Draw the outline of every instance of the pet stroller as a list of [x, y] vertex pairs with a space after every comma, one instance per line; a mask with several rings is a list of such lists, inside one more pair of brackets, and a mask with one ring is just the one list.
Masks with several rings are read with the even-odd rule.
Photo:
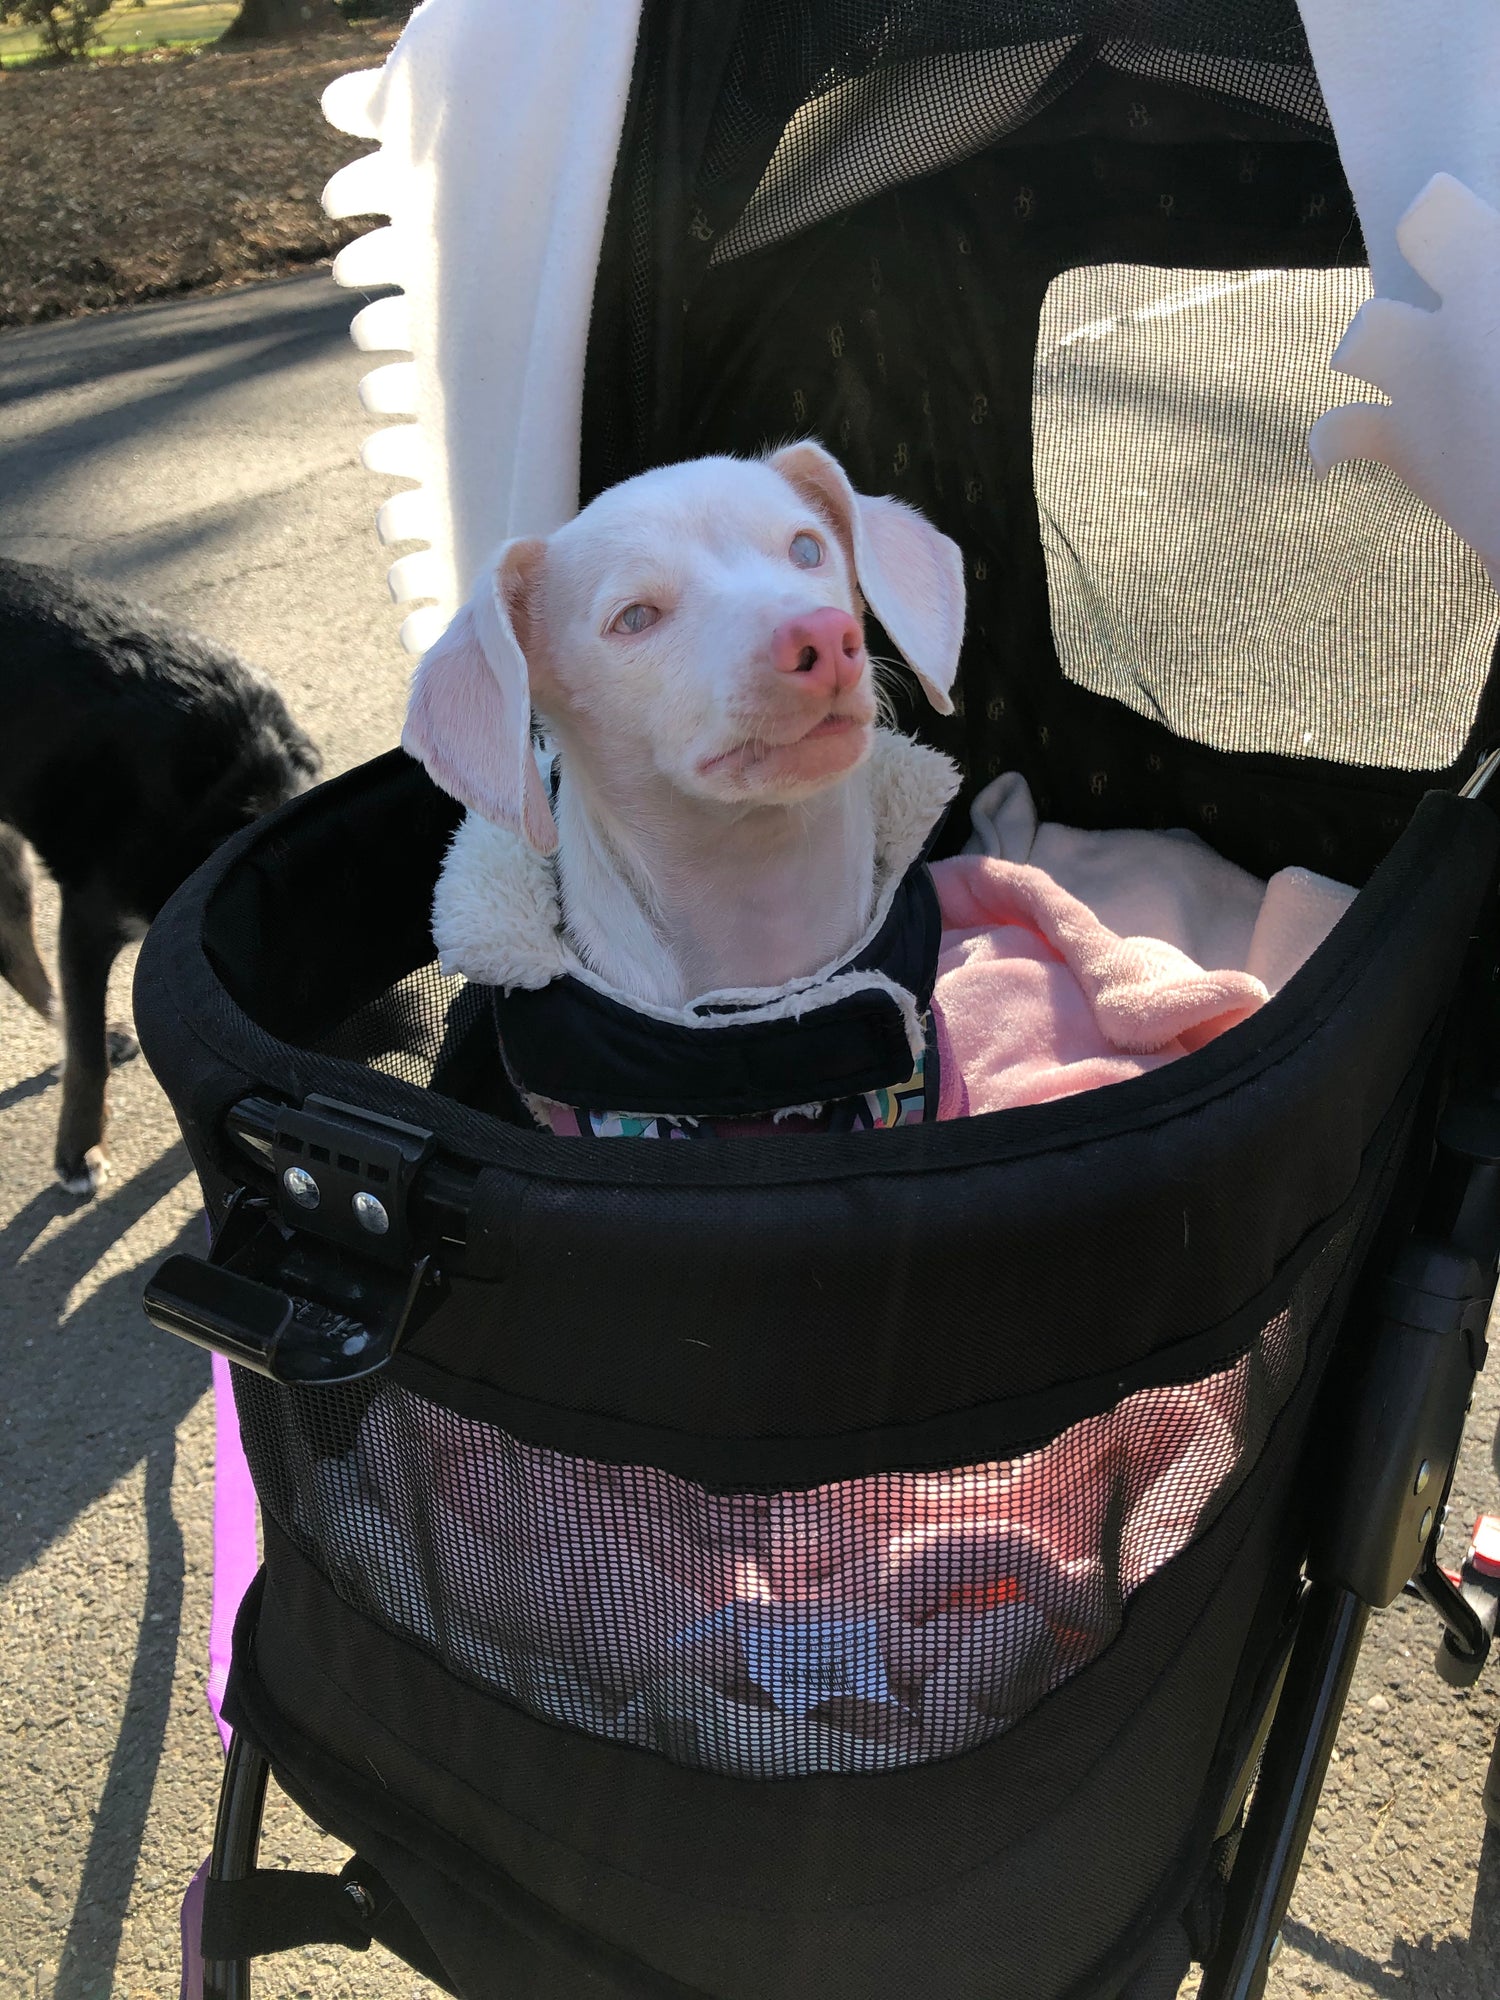
[[[1442, 1616], [1450, 1672], [1478, 1673], [1495, 1607], [1437, 1566], [1437, 1537], [1500, 1251], [1500, 1097], [1495, 1088], [1494, 598], [1478, 558], [1370, 451], [1316, 480], [1304, 439], [1339, 394], [1326, 359], [1369, 286], [1432, 303], [1395, 251], [1394, 222], [1436, 168], [1464, 169], [1460, 110], [1430, 101], [1400, 129], [1437, 150], [1411, 187], [1376, 172], [1404, 80], [1477, 74], [1478, 11], [1444, 10], [1445, 58], [1407, 62], [1411, 10], [1197, 0], [729, 1], [512, 7], [427, 0], [379, 82], [353, 80], [332, 108], [382, 147], [331, 200], [393, 221], [344, 255], [350, 283], [402, 283], [356, 330], [415, 359], [373, 376], [367, 401], [423, 420], [380, 435], [371, 462], [426, 478], [383, 525], [434, 542], [395, 579], [447, 615], [489, 545], [652, 463], [817, 434], [864, 490], [908, 497], [963, 547], [970, 620], [955, 716], [919, 726], [979, 784], [1018, 770], [1048, 815], [1081, 828], [1190, 827], [1259, 876], [1298, 861], [1359, 886], [1349, 914], [1268, 1006], [1192, 1056], [1109, 1089], [966, 1121], [732, 1145], [554, 1140], [500, 1116], [488, 996], [438, 970], [428, 927], [433, 884], [460, 811], [400, 752], [326, 784], [231, 842], [169, 903], [141, 954], [136, 1013], [201, 1175], [215, 1233], [208, 1260], [169, 1259], [147, 1291], [153, 1321], [227, 1355], [263, 1520], [264, 1563], [239, 1612], [226, 1710], [234, 1731], [202, 1919], [206, 1992], [243, 1994], [254, 1955], [300, 1941], [378, 1938], [456, 1994], [721, 2000], [1165, 2000], [1196, 1958], [1214, 2000], [1262, 1991], [1367, 1618], [1412, 1580]], [[337, 1882], [254, 1867], [266, 1773], [356, 1855]], [[1390, 38], [1387, 101], [1362, 97], [1354, 35]]]

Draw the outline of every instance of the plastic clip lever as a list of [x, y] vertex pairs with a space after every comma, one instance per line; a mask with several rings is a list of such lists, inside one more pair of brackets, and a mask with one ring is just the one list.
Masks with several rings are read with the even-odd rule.
[[419, 1303], [431, 1303], [439, 1282], [427, 1252], [416, 1245], [409, 1202], [415, 1178], [432, 1149], [431, 1133], [324, 1099], [309, 1098], [301, 1109], [281, 1107], [268, 1151], [276, 1178], [274, 1195], [238, 1187], [228, 1202], [206, 1261], [179, 1253], [165, 1260], [144, 1288], [143, 1305], [152, 1323], [284, 1384], [314, 1385], [353, 1381], [384, 1367], [408, 1331]]

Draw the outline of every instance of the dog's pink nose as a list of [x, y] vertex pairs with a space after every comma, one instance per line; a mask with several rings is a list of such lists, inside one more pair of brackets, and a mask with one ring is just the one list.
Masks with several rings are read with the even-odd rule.
[[801, 677], [809, 692], [830, 695], [854, 685], [865, 667], [864, 636], [860, 623], [849, 612], [833, 607], [826, 607], [786, 620], [774, 630], [771, 640], [771, 659], [776, 671]]

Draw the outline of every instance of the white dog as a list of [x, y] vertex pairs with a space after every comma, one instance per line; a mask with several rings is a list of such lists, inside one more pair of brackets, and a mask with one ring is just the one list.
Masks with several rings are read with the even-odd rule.
[[[418, 669], [402, 742], [447, 792], [557, 861], [566, 936], [581, 959], [618, 991], [668, 1008], [720, 989], [772, 988], [831, 964], [858, 938], [871, 913], [876, 839], [868, 771], [877, 707], [862, 621], [868, 604], [938, 710], [949, 712], [963, 629], [963, 567], [957, 547], [901, 502], [856, 494], [838, 464], [815, 443], [799, 443], [758, 462], [714, 457], [655, 469], [608, 490], [551, 537], [513, 540]], [[555, 820], [532, 748], [534, 708], [561, 751]]]

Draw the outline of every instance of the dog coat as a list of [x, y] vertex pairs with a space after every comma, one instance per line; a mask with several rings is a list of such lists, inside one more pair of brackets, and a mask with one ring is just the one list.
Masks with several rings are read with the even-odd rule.
[[941, 937], [941, 914], [925, 855], [959, 778], [948, 758], [903, 736], [877, 731], [870, 766], [876, 829], [876, 861], [869, 920], [852, 950], [831, 966], [779, 987], [712, 993], [679, 1008], [651, 1005], [619, 992], [584, 963], [565, 933], [554, 863], [511, 832], [469, 814], [454, 837], [434, 894], [433, 930], [443, 969], [488, 987], [504, 1066], [521, 1102], [540, 1128], [571, 1136], [702, 1137], [770, 1131], [881, 1129], [934, 1117], [942, 1077], [931, 1004]]

